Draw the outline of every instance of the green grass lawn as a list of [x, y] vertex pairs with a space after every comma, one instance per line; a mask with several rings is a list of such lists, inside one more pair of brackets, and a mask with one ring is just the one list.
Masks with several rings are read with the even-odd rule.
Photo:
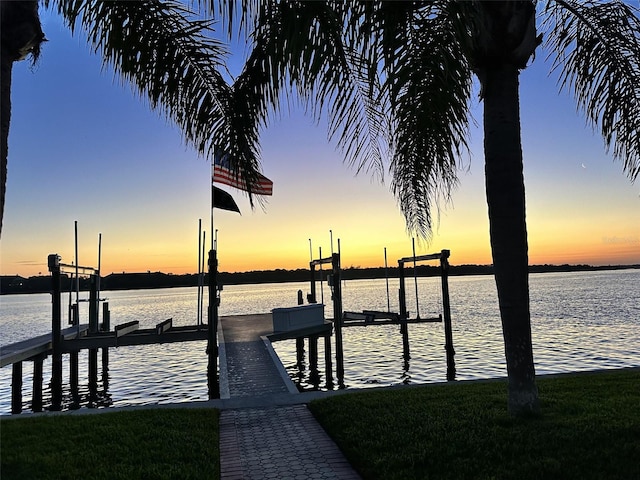
[[512, 419], [506, 414], [506, 382], [468, 383], [360, 393], [329, 398], [313, 402], [310, 408], [318, 420], [335, 440], [351, 463], [365, 479], [601, 479], [640, 479], [640, 371], [572, 375], [538, 380], [542, 409], [541, 416], [524, 419]]
[[[640, 370], [631, 370], [538, 379], [543, 414], [538, 417], [516, 420], [506, 414], [506, 382], [477, 382], [353, 393], [311, 402], [311, 410], [365, 479], [613, 479], [640, 480]], [[150, 409], [89, 415], [28, 416], [1, 420], [1, 479], [219, 479], [218, 411], [213, 409]]]
[[117, 480], [146, 479], [219, 479], [219, 464], [218, 411], [211, 409], [151, 409], [123, 412], [113, 412], [91, 415], [64, 415], [29, 417], [3, 420], [0, 425], [1, 437], [1, 466], [0, 475], [2, 480], [91, 479]]

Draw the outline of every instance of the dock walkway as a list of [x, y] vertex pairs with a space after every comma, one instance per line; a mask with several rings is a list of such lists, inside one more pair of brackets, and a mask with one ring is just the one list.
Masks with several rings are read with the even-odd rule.
[[[2, 347], [0, 353], [0, 368], [11, 364], [23, 361], [41, 354], [50, 354], [52, 349], [52, 334], [49, 333], [21, 341], [8, 345]], [[62, 338], [66, 340], [86, 334], [89, 325], [81, 325], [66, 328], [61, 331]]]
[[275, 398], [300, 395], [290, 379], [265, 336], [273, 332], [271, 314], [221, 317], [218, 331], [220, 348], [220, 391], [222, 399], [240, 400], [247, 399], [250, 408], [222, 409], [220, 421], [220, 454], [221, 480], [280, 479], [360, 479], [358, 475], [348, 463], [336, 445], [317, 422], [304, 404], [290, 405], [274, 405]]

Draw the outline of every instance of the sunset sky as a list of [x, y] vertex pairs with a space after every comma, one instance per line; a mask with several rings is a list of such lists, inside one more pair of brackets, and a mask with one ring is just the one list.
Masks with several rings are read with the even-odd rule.
[[[199, 218], [210, 236], [210, 164], [183, 143], [179, 130], [140, 99], [92, 54], [81, 36], [74, 39], [56, 16], [42, 11], [43, 27], [48, 39], [36, 68], [23, 61], [14, 65], [7, 194], [0, 250], [0, 274], [29, 276], [47, 272], [47, 254], [58, 253], [66, 264], [74, 261], [74, 221], [78, 221], [80, 265], [98, 267], [98, 235], [102, 233], [102, 273], [158, 271], [177, 274], [197, 272]], [[262, 172], [274, 182], [273, 196], [252, 211], [243, 192], [220, 185], [237, 200], [243, 215], [215, 209], [220, 270], [229, 272], [280, 268], [308, 268], [310, 238], [314, 257], [331, 253], [330, 230], [333, 234], [335, 250], [340, 239], [343, 266], [383, 266], [386, 246], [390, 266], [411, 253], [411, 238], [390, 187], [364, 171], [358, 177], [327, 138], [326, 123], [317, 124], [300, 109], [286, 113], [262, 133]], [[590, 130], [568, 94], [559, 93], [544, 51], [539, 51], [535, 63], [521, 74], [521, 105], [530, 264], [586, 263], [595, 265], [640, 263], [640, 184], [632, 184], [617, 161], [605, 152], [601, 138]], [[451, 249], [451, 264], [491, 264], [484, 182], [481, 128], [472, 128], [471, 153], [450, 204], [442, 205], [431, 243], [417, 243], [417, 254]], [[482, 106], [474, 96], [473, 116], [480, 125]]]

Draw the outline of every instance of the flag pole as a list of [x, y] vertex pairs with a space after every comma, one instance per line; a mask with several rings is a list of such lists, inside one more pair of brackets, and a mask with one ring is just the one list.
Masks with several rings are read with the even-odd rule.
[[213, 225], [213, 210], [215, 207], [215, 201], [213, 191], [213, 187], [214, 171], [213, 160], [211, 163], [211, 178], [209, 183], [211, 192], [211, 231], [210, 229], [211, 237], [211, 250], [215, 250], [216, 246], [214, 242]]
[[213, 186], [214, 180], [214, 172], [215, 150], [214, 157], [211, 161], [210, 168], [209, 189], [211, 197], [210, 229], [210, 236], [211, 248], [209, 254], [208, 269], [209, 273], [208, 290], [209, 305], [208, 312], [208, 339], [207, 343], [208, 365], [207, 369], [208, 383], [208, 393], [209, 399], [220, 397], [218, 378], [217, 376], [218, 358], [217, 327], [218, 318], [217, 295], [217, 280], [216, 276], [217, 268], [217, 258], [214, 243], [214, 207], [215, 207]]

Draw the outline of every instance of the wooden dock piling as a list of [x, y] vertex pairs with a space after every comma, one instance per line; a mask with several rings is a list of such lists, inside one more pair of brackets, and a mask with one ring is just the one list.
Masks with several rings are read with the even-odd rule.
[[32, 391], [32, 399], [31, 408], [33, 412], [41, 412], [43, 408], [43, 364], [46, 354], [41, 354], [33, 359], [33, 368]]
[[17, 362], [12, 364], [12, 380], [11, 389], [12, 393], [11, 412], [13, 414], [17, 414], [22, 412], [22, 388], [23, 380], [22, 376], [23, 372], [23, 367], [22, 362]]
[[[69, 380], [72, 403], [73, 407], [79, 406], [79, 351], [69, 352]], [[71, 324], [76, 327], [80, 324], [78, 304], [70, 305]]]
[[450, 255], [450, 250], [442, 250], [440, 262], [441, 277], [443, 304], [443, 309], [445, 336], [445, 345], [447, 364], [447, 380], [455, 380], [456, 373], [455, 358], [455, 351], [453, 346], [452, 325], [451, 320], [450, 303], [448, 281], [449, 264], [448, 259]]
[[296, 338], [296, 353], [297, 367], [300, 369], [304, 367], [304, 356], [305, 352], [304, 345], [304, 338], [300, 337], [301, 338]]
[[[106, 392], [108, 388], [109, 378], [108, 371], [109, 373], [109, 347], [105, 345], [102, 349], [102, 377], [103, 387]], [[108, 301], [103, 304], [103, 318], [101, 331], [106, 332], [110, 332], [110, 314]]]
[[334, 384], [333, 382], [332, 367], [332, 358], [331, 335], [324, 335], [325, 360], [325, 367], [326, 385], [328, 389], [332, 389]]
[[220, 396], [219, 382], [217, 368], [218, 348], [217, 339], [218, 317], [217, 286], [217, 270], [218, 266], [216, 249], [211, 249], [209, 253], [208, 265], [209, 269], [209, 278], [208, 293], [209, 299], [208, 316], [207, 343], [208, 365], [207, 369], [208, 387], [208, 395], [210, 399], [219, 398]]
[[333, 253], [331, 259], [333, 274], [333, 293], [334, 327], [336, 347], [336, 374], [339, 386], [344, 386], [344, 362], [343, 347], [342, 324], [343, 319], [341, 286], [342, 284], [341, 276], [340, 253]]
[[410, 345], [409, 341], [407, 320], [409, 316], [406, 304], [406, 295], [405, 278], [404, 267], [405, 259], [401, 259], [398, 261], [399, 281], [399, 291], [400, 323], [400, 331], [402, 336], [403, 352], [403, 357], [406, 361], [410, 360]]
[[[90, 405], [94, 403], [98, 400], [98, 396], [97, 392], [98, 388], [98, 348], [90, 348], [88, 352], [88, 376], [89, 398]], [[97, 275], [90, 275], [89, 313], [89, 333], [90, 335], [98, 333], [98, 314], [97, 283]]]
[[310, 380], [311, 384], [315, 386], [319, 386], [318, 358], [318, 335], [312, 335], [308, 337], [309, 347], [309, 370]]
[[61, 291], [60, 268], [60, 257], [54, 253], [48, 256], [48, 265], [52, 278], [52, 349], [52, 375], [51, 384], [52, 400], [50, 409], [54, 411], [59, 411], [62, 407], [62, 360], [61, 337]]

